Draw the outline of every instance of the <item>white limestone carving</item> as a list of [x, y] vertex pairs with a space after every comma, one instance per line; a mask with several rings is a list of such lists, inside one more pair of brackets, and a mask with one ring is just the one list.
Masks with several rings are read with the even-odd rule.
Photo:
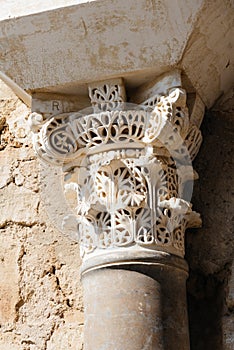
[[74, 192], [76, 203], [76, 218], [65, 218], [65, 224], [79, 231], [83, 258], [89, 253], [124, 247], [140, 247], [166, 251], [180, 256], [184, 256], [184, 235], [187, 227], [201, 225], [200, 216], [192, 211], [190, 200], [191, 195], [184, 196], [185, 183], [194, 178], [191, 162], [198, 152], [202, 139], [200, 131], [195, 124], [191, 125], [186, 100], [186, 92], [181, 87], [169, 89], [167, 95], [155, 95], [143, 103], [143, 107], [127, 109], [122, 104], [125, 100], [125, 91], [121, 80], [121, 84], [106, 82], [91, 86], [89, 92], [94, 109], [87, 114], [81, 112], [58, 115], [45, 122], [38, 114], [31, 115], [31, 123], [34, 134], [34, 146], [37, 153], [43, 160], [59, 164], [68, 172], [72, 170], [76, 178], [65, 184], [65, 193]]
[[91, 103], [95, 108], [96, 111], [99, 111], [110, 110], [120, 105], [125, 102], [126, 102], [126, 94], [124, 84], [122, 79], [112, 79], [114, 80], [102, 81], [104, 82], [94, 83], [89, 85], [89, 95], [91, 102]]

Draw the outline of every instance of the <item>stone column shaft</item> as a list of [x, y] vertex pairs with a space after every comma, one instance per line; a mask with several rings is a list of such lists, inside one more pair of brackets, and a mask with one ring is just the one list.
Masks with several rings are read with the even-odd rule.
[[160, 349], [174, 350], [176, 343], [176, 348], [183, 350], [189, 349], [189, 338], [187, 316], [186, 293], [186, 285], [187, 271], [163, 264], [153, 262], [148, 264], [141, 262], [142, 263], [127, 265], [117, 265], [112, 267], [95, 270], [84, 275], [82, 280], [84, 291], [85, 317], [85, 349], [108, 349], [119, 350], [126, 349], [130, 350], [155, 349]]

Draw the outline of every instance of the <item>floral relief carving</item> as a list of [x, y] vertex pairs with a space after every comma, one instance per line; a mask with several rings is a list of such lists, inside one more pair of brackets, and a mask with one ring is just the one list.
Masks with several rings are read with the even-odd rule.
[[113, 152], [111, 160], [104, 157], [90, 157], [89, 161], [98, 162], [95, 167], [89, 166], [88, 170], [92, 169], [92, 176], [86, 177], [82, 185], [66, 185], [77, 192], [77, 214], [79, 219], [83, 250], [88, 253], [98, 249], [105, 249], [124, 246], [131, 244], [148, 247], [161, 247], [183, 256], [184, 250], [183, 241], [184, 233], [189, 217], [185, 217], [191, 210], [190, 204], [178, 198], [178, 176], [173, 165], [153, 160], [151, 156], [145, 156], [140, 159], [131, 158], [117, 159], [118, 152]]
[[180, 256], [184, 256], [184, 235], [187, 227], [198, 226], [201, 222], [198, 214], [192, 211], [190, 201], [183, 198], [184, 184], [194, 176], [191, 163], [198, 151], [202, 141], [200, 130], [190, 122], [189, 113], [186, 104], [186, 92], [181, 87], [169, 89], [167, 95], [155, 95], [143, 103], [143, 107], [126, 109], [122, 104], [126, 99], [125, 91], [122, 83], [103, 83], [89, 87], [89, 93], [93, 107], [87, 114], [80, 112], [58, 115], [46, 121], [36, 115], [31, 115], [31, 123], [34, 134], [34, 146], [38, 156], [47, 161], [62, 165], [68, 173], [72, 171], [76, 174], [71, 181], [65, 184], [65, 194], [69, 197], [72, 191], [76, 202], [75, 209], [77, 226], [80, 235], [81, 251], [83, 258], [94, 252], [123, 247], [135, 247], [154, 250], [160, 249]]
[[149, 207], [145, 207], [145, 208], [140, 209], [136, 212], [136, 216], [137, 220], [136, 221], [136, 242], [140, 245], [152, 245], [154, 242], [154, 237], [151, 211]]
[[99, 212], [96, 217], [97, 222], [97, 226], [98, 246], [101, 248], [107, 248], [111, 246], [112, 244], [112, 239], [111, 220], [111, 214], [107, 212]]
[[120, 105], [126, 101], [126, 97], [125, 90], [122, 79], [116, 79], [109, 82], [102, 82], [98, 84], [93, 84], [89, 86], [89, 96], [92, 104], [96, 109], [96, 111], [106, 111], [114, 108]]
[[115, 111], [110, 111], [102, 112], [97, 115], [93, 114], [86, 116], [79, 117], [73, 120], [72, 124], [73, 130], [76, 130], [76, 135], [77, 141], [79, 145], [84, 146], [90, 148], [98, 146], [109, 143], [122, 142], [132, 142], [136, 141], [141, 140], [144, 135], [144, 131], [147, 114], [143, 111]]

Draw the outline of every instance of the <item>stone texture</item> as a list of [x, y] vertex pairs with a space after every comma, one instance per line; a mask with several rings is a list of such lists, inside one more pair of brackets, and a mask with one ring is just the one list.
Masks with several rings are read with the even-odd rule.
[[165, 72], [176, 66], [183, 69], [209, 108], [221, 94], [228, 91], [233, 83], [233, 52], [232, 48], [233, 28], [233, 3], [228, 0], [217, 0], [213, 1], [203, 0], [180, 0], [175, 2], [170, 0], [144, 0], [140, 1], [130, 0], [121, 0], [113, 2], [109, 0], [88, 2], [84, 1], [60, 1], [51, 1], [42, 7], [41, 1], [37, 4], [29, 1], [23, 10], [18, 6], [11, 6], [16, 18], [5, 19], [8, 7], [4, 1], [3, 18], [0, 24], [3, 51], [5, 52], [1, 70], [15, 81], [24, 89], [39, 90], [61, 93], [85, 94], [87, 90], [86, 83], [121, 76], [125, 78], [129, 87], [135, 87], [140, 85], [144, 82]]
[[94, 1], [96, 0], [51, 0], [45, 3], [45, 1], [43, 0], [39, 0], [36, 2], [29, 2], [26, 0], [19, 0], [16, 2], [13, 0], [10, 1], [3, 1], [1, 5], [1, 7], [2, 5], [0, 18], [2, 19], [6, 19], [14, 17], [29, 15], [30, 14], [61, 7], [74, 5], [76, 4]]
[[[6, 188], [2, 189], [0, 199], [0, 205], [1, 215], [0, 226], [3, 227], [8, 222], [12, 221], [17, 223], [21, 223], [27, 225], [33, 225], [36, 221], [36, 217], [39, 204], [39, 198], [37, 194], [33, 196], [32, 191], [25, 189], [24, 187], [16, 186], [14, 184], [10, 184]], [[18, 177], [18, 184], [21, 185], [23, 184], [22, 179]], [[24, 209], [27, 208], [27, 210]]]
[[234, 334], [233, 336], [234, 328], [234, 318], [232, 314], [232, 317], [228, 316], [226, 316], [223, 318], [224, 338], [224, 345], [223, 350], [232, 350], [234, 346]]
[[1, 175], [0, 180], [0, 189], [4, 187], [9, 184], [12, 180], [11, 169], [11, 165], [9, 164], [9, 160], [7, 156], [2, 156], [1, 158], [0, 171]]
[[0, 82], [0, 117], [5, 119], [4, 125], [0, 132], [0, 166], [1, 170], [0, 193], [0, 322], [0, 350], [34, 350], [57, 349], [82, 349], [83, 308], [79, 269], [80, 262], [78, 245], [65, 237], [51, 225], [43, 206], [40, 188], [40, 167], [31, 147], [31, 139], [27, 127], [27, 121], [29, 110], [4, 84]]
[[233, 113], [228, 113], [215, 112], [211, 113], [207, 113], [203, 122], [202, 129], [204, 140], [197, 158], [194, 165], [200, 176], [199, 181], [195, 182], [194, 201], [194, 206], [198, 211], [202, 212], [203, 224], [203, 228], [198, 230], [193, 234], [187, 234], [187, 245], [190, 265], [193, 270], [199, 270], [206, 275], [220, 272], [226, 264], [230, 263], [233, 257], [234, 246], [233, 227], [233, 208], [234, 204], [233, 181], [234, 162], [233, 161], [233, 136]]
[[187, 272], [160, 264], [147, 264], [146, 266], [142, 264], [101, 269], [96, 270], [86, 273], [82, 278], [84, 289], [85, 321], [85, 329], [84, 333], [85, 341], [85, 350], [120, 350], [124, 349], [133, 350], [165, 350], [174, 350], [175, 346], [181, 350], [189, 350], [189, 340], [187, 324], [186, 285]]
[[[2, 33], [6, 32], [11, 40], [7, 42], [3, 39], [3, 47], [8, 50], [4, 62], [4, 72], [13, 78], [24, 88], [28, 87], [34, 89], [57, 85], [58, 81], [62, 85], [76, 81], [89, 81], [101, 80], [114, 72], [117, 76], [125, 72], [142, 69], [146, 71], [148, 67], [157, 66], [165, 70], [170, 64], [174, 64], [181, 56], [182, 51], [191, 31], [202, 2], [201, 0], [195, 3], [187, 0], [181, 0], [181, 6], [177, 7], [169, 1], [164, 2], [144, 0], [136, 2], [135, 0], [113, 2], [104, 0], [58, 9], [36, 13], [29, 16], [6, 20], [1, 22]], [[13, 65], [8, 58], [11, 52], [18, 51], [15, 39], [20, 46], [19, 52], [19, 65]], [[40, 73], [42, 65], [49, 65], [50, 69]], [[21, 59], [28, 62], [27, 68], [20, 64]], [[174, 38], [174, 33], [179, 33], [179, 37]], [[177, 21], [173, 20], [176, 11]], [[14, 34], [17, 27], [17, 40]], [[66, 17], [66, 26], [62, 25]], [[65, 55], [61, 61], [61, 54]], [[21, 78], [18, 79], [19, 70]], [[44, 51], [48, 52], [44, 57]], [[63, 66], [61, 71], [61, 62]], [[49, 60], [53, 57], [53, 61]]]
[[230, 270], [230, 275], [228, 281], [227, 291], [226, 298], [226, 303], [229, 310], [233, 310], [234, 308], [234, 261]]
[[234, 169], [233, 160], [233, 110], [225, 109], [225, 113], [217, 110], [206, 114], [201, 127], [204, 140], [195, 163], [195, 167], [200, 177], [196, 184], [193, 198], [194, 208], [202, 213], [203, 225], [201, 229], [192, 231], [187, 233], [187, 245], [186, 254], [190, 269], [190, 276], [188, 282], [188, 296], [190, 323], [191, 349], [198, 350], [216, 349], [220, 350], [233, 348], [232, 342], [233, 326], [232, 288], [231, 267], [234, 255], [233, 216], [234, 197], [233, 192], [233, 173]]
[[[18, 283], [19, 275], [18, 263], [18, 259], [21, 253], [20, 251], [20, 247], [14, 240], [12, 236], [9, 237], [6, 233], [2, 233], [0, 237], [0, 271], [1, 281], [5, 282], [0, 284], [0, 324], [13, 323], [16, 317], [16, 311], [15, 307], [19, 299], [19, 287]], [[8, 254], [5, 253], [8, 252]]]

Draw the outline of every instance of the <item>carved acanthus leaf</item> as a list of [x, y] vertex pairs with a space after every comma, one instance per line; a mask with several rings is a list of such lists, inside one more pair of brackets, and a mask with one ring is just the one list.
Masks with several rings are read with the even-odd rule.
[[[30, 121], [34, 137], [34, 146], [39, 156], [44, 160], [62, 165], [69, 172], [72, 168], [75, 176], [65, 186], [65, 195], [75, 203], [76, 219], [67, 217], [64, 224], [69, 226], [72, 232], [79, 230], [82, 255], [96, 251], [130, 246], [154, 250], [160, 249], [180, 256], [184, 255], [184, 236], [186, 227], [198, 226], [201, 222], [198, 214], [192, 211], [191, 195], [186, 184], [193, 181], [194, 177], [191, 161], [195, 158], [202, 141], [201, 133], [196, 124], [190, 122], [188, 109], [186, 103], [186, 91], [179, 87], [169, 89], [167, 94], [156, 95], [150, 98], [140, 108], [120, 108], [126, 100], [125, 90], [122, 81], [103, 82], [89, 86], [89, 93], [93, 107], [86, 113], [80, 112], [57, 115], [46, 121], [39, 114], [32, 114]], [[184, 196], [185, 186], [188, 193]]]

